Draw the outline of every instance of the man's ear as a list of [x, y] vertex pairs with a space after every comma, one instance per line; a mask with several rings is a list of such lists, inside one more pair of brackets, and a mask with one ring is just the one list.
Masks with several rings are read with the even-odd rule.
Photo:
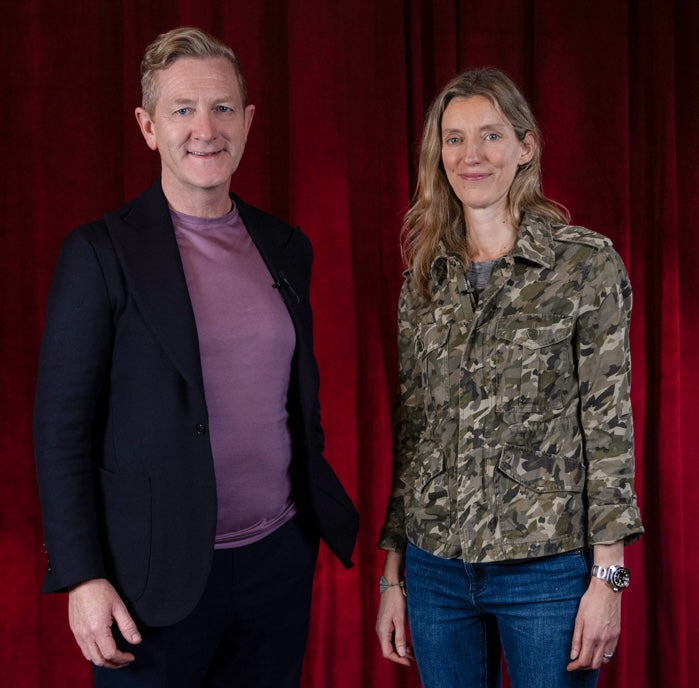
[[255, 105], [250, 104], [244, 108], [244, 114], [245, 139], [247, 142], [247, 139], [251, 126], [255, 112]]
[[151, 150], [157, 150], [157, 144], [153, 120], [150, 114], [143, 107], [137, 107], [135, 110], [135, 115], [142, 134], [147, 144]]

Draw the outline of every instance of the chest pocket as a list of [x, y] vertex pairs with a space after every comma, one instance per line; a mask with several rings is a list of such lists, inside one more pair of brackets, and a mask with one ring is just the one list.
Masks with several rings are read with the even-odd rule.
[[434, 427], [441, 418], [445, 418], [448, 414], [449, 393], [448, 378], [448, 365], [449, 357], [448, 344], [451, 325], [438, 323], [420, 324], [416, 342], [416, 356], [421, 369], [421, 379], [424, 392], [424, 399], [425, 411], [428, 423]]
[[574, 381], [574, 358], [572, 350], [572, 338], [574, 330], [574, 317], [551, 314], [529, 314], [501, 320], [496, 327], [497, 349], [495, 358], [498, 378], [498, 410], [505, 412], [512, 411], [520, 413], [542, 413], [561, 410], [575, 393], [576, 385]]

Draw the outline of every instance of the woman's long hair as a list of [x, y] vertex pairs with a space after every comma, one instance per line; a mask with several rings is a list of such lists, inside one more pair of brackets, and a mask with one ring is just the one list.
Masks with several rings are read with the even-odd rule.
[[444, 111], [451, 100], [479, 95], [488, 98], [512, 125], [520, 142], [528, 132], [535, 142], [533, 159], [518, 169], [508, 194], [508, 211], [515, 227], [519, 226], [524, 210], [566, 224], [570, 218], [568, 212], [563, 206], [545, 197], [541, 187], [541, 136], [534, 117], [525, 99], [511, 80], [500, 70], [494, 68], [471, 69], [455, 77], [435, 99], [427, 112], [420, 152], [417, 187], [412, 202], [403, 222], [401, 247], [404, 259], [410, 268], [419, 292], [429, 299], [430, 270], [433, 260], [440, 251], [466, 258], [470, 255], [470, 250], [462, 205], [450, 186], [442, 163], [441, 152], [442, 145], [441, 124]]

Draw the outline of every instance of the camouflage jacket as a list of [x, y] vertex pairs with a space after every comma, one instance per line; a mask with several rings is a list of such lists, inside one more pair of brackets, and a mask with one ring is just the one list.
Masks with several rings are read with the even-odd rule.
[[416, 291], [408, 274], [399, 302], [399, 397], [395, 415], [393, 485], [379, 547], [402, 552], [407, 540], [433, 554], [477, 563], [549, 555], [587, 545], [635, 540], [643, 531], [634, 491], [633, 432], [629, 394], [630, 372], [628, 329], [631, 307], [631, 288], [623, 263], [607, 238], [580, 227], [556, 225], [537, 218], [525, 217], [513, 250], [497, 262], [475, 309], [466, 293], [463, 264], [455, 256], [437, 256], [432, 266], [433, 299], [427, 303]]

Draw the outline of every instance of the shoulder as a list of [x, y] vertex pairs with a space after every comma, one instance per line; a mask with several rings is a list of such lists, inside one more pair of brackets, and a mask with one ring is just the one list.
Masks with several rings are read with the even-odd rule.
[[305, 245], [310, 251], [310, 242], [308, 238], [300, 229], [269, 213], [247, 203], [237, 196], [233, 195], [233, 199], [244, 222], [248, 229], [253, 231], [258, 230], [264, 233], [264, 241], [272, 241], [282, 246], [294, 241]]
[[585, 265], [586, 272], [618, 273], [626, 279], [626, 273], [623, 261], [613, 246], [611, 239], [601, 234], [584, 227], [576, 225], [566, 225], [551, 223], [550, 228], [551, 236], [554, 242], [556, 253], [559, 260], [579, 262]]
[[552, 279], [570, 281], [588, 290], [595, 300], [601, 299], [611, 289], [616, 291], [620, 287], [624, 293], [630, 290], [628, 275], [623, 261], [608, 237], [582, 226], [563, 223], [537, 216], [529, 216], [523, 226], [529, 233], [527, 238], [540, 255], [551, 258]]
[[439, 290], [433, 284], [433, 299], [427, 298], [421, 293], [416, 276], [413, 270], [409, 269], [403, 273], [404, 280], [400, 291], [398, 307], [399, 313], [399, 318], [411, 321], [423, 317], [427, 317], [434, 312], [435, 304], [434, 299], [438, 298]]
[[608, 237], [581, 226], [556, 224], [550, 224], [551, 235], [554, 241], [559, 242], [577, 244], [588, 246], [597, 249], [604, 249], [612, 247], [612, 242]]
[[554, 242], [556, 242], [557, 270], [573, 272], [582, 276], [581, 285], [591, 296], [592, 302], [598, 305], [610, 296], [617, 301], [621, 309], [631, 311], [632, 290], [625, 264], [608, 237], [583, 227], [574, 225], [551, 225], [551, 231]]
[[111, 241], [105, 220], [95, 220], [80, 225], [74, 228], [65, 238], [62, 243], [61, 250], [61, 256], [80, 254], [99, 254], [104, 250], [112, 247]]

